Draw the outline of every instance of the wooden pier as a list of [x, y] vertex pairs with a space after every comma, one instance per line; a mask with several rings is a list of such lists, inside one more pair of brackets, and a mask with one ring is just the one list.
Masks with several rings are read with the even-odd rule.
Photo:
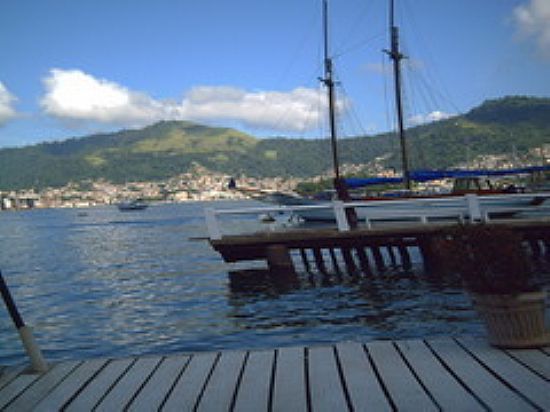
[[228, 351], [208, 353], [60, 362], [53, 365], [47, 373], [32, 374], [18, 368], [0, 369], [0, 409], [8, 411], [83, 411], [87, 410], [108, 411], [126, 410], [135, 411], [255, 411], [353, 411], [372, 410], [429, 411], [433, 410], [466, 411], [490, 410], [509, 411], [550, 410], [550, 348], [522, 350], [502, 350], [489, 347], [484, 340], [470, 338], [454, 339], [441, 338], [423, 340], [344, 342], [326, 346], [296, 347], [251, 351]]
[[[312, 267], [321, 274], [330, 271], [334, 273], [341, 272], [370, 274], [375, 271], [383, 271], [389, 261], [406, 269], [411, 269], [411, 248], [417, 248], [427, 271], [439, 267], [438, 257], [434, 250], [434, 241], [449, 229], [457, 225], [452, 222], [433, 222], [429, 224], [409, 222], [396, 225], [388, 225], [377, 228], [359, 228], [354, 230], [342, 231], [335, 229], [310, 229], [270, 232], [262, 232], [246, 235], [225, 236], [210, 240], [212, 247], [219, 252], [226, 262], [235, 262], [251, 260], [264, 260], [272, 271], [281, 272], [293, 270], [295, 264], [300, 263], [308, 272]], [[550, 218], [540, 219], [504, 220], [490, 222], [494, 225], [504, 226], [520, 233], [535, 258], [550, 254]]]

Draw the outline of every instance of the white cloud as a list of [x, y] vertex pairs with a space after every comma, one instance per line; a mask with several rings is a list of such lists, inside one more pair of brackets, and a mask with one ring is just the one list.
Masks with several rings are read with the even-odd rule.
[[0, 81], [0, 126], [5, 124], [16, 116], [17, 114], [13, 106], [16, 100], [16, 99], [7, 89]]
[[413, 125], [417, 125], [427, 123], [443, 120], [453, 116], [453, 114], [446, 113], [441, 111], [434, 111], [427, 114], [420, 114], [409, 117], [409, 122]]
[[534, 38], [540, 50], [545, 57], [550, 57], [550, 0], [531, 0], [527, 3], [519, 6], [514, 9], [514, 19], [521, 34], [526, 37]]
[[[316, 127], [326, 108], [325, 100], [318, 89], [298, 88], [287, 92], [267, 91], [246, 91], [238, 88], [226, 86], [202, 86], [191, 89], [180, 102], [154, 99], [146, 94], [130, 90], [114, 82], [96, 78], [79, 70], [69, 70], [53, 69], [44, 80], [46, 92], [41, 101], [41, 105], [45, 113], [65, 120], [83, 120], [135, 126], [148, 124], [160, 120], [233, 121], [252, 127], [291, 132], [305, 131]], [[340, 108], [345, 107], [345, 102], [340, 101]]]

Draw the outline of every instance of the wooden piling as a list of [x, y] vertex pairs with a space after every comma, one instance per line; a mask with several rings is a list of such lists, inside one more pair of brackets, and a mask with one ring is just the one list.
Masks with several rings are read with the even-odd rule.
[[273, 245], [269, 245], [266, 249], [266, 257], [269, 268], [271, 272], [282, 273], [288, 273], [295, 274], [295, 270], [293, 262], [288, 249], [285, 245], [279, 244], [275, 244]]
[[532, 252], [532, 255], [534, 259], [539, 259], [543, 254], [542, 248], [540, 244], [539, 243], [538, 239], [534, 238], [530, 238], [529, 240], [528, 238], [528, 243]]
[[413, 267], [412, 266], [410, 255], [407, 248], [405, 244], [399, 244], [398, 246], [398, 250], [401, 257], [402, 266], [404, 270], [409, 270]]
[[397, 261], [395, 253], [392, 245], [388, 245], [387, 248], [388, 255], [389, 255], [392, 266], [396, 266], [397, 265]]
[[351, 275], [355, 274], [359, 271], [358, 270], [352, 255], [351, 250], [349, 247], [343, 247], [341, 248], [342, 256], [343, 256], [346, 267], [348, 273], [353, 274]]
[[356, 251], [362, 271], [367, 275], [373, 274], [370, 268], [369, 261], [368, 257], [363, 247], [358, 247], [357, 246]]
[[371, 246], [370, 248], [371, 252], [372, 252], [376, 267], [378, 272], [383, 272], [386, 268], [385, 264], [384, 259], [378, 246]]
[[318, 269], [320, 273], [324, 274], [328, 273], [325, 265], [323, 256], [322, 252], [320, 248], [313, 248], [313, 252], [317, 268]]
[[334, 270], [337, 275], [341, 277], [342, 273], [338, 263], [338, 260], [336, 256], [335, 251], [333, 248], [329, 248], [329, 252]]
[[299, 249], [302, 261], [304, 265], [305, 270], [309, 273], [311, 273], [311, 267], [308, 258], [306, 249], [302, 248]]

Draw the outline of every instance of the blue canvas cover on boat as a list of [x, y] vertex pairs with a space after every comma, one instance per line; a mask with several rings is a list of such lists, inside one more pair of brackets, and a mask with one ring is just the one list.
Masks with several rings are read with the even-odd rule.
[[[410, 173], [410, 179], [419, 182], [424, 182], [449, 178], [473, 177], [488, 176], [502, 176], [518, 174], [525, 174], [546, 171], [550, 171], [550, 166], [532, 166], [527, 167], [508, 169], [486, 169], [464, 170], [457, 169], [445, 170], [418, 170]], [[345, 179], [346, 185], [350, 188], [355, 188], [373, 185], [395, 183], [400, 183], [404, 180], [400, 177], [373, 177], [371, 178], [349, 178]]]

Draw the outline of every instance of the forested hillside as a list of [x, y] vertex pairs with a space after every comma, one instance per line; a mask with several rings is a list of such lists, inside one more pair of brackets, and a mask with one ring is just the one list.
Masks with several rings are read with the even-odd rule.
[[[102, 178], [116, 183], [164, 179], [187, 171], [194, 162], [214, 171], [235, 175], [242, 173], [254, 177], [277, 176], [291, 176], [306, 177], [320, 174], [331, 168], [330, 146], [327, 139], [297, 139], [275, 138], [259, 139], [232, 129], [208, 127], [188, 122], [164, 121], [139, 130], [129, 130], [19, 148], [0, 150], [0, 190], [64, 185], [68, 182]], [[464, 115], [407, 130], [409, 152], [413, 168], [440, 168], [451, 167], [465, 161], [468, 155], [473, 156], [480, 154], [527, 153], [529, 149], [550, 143], [550, 98], [507, 97], [488, 101]], [[386, 155], [388, 166], [399, 167], [399, 149], [396, 136], [387, 134], [340, 139], [339, 144], [341, 163], [365, 164], [375, 157]]]

